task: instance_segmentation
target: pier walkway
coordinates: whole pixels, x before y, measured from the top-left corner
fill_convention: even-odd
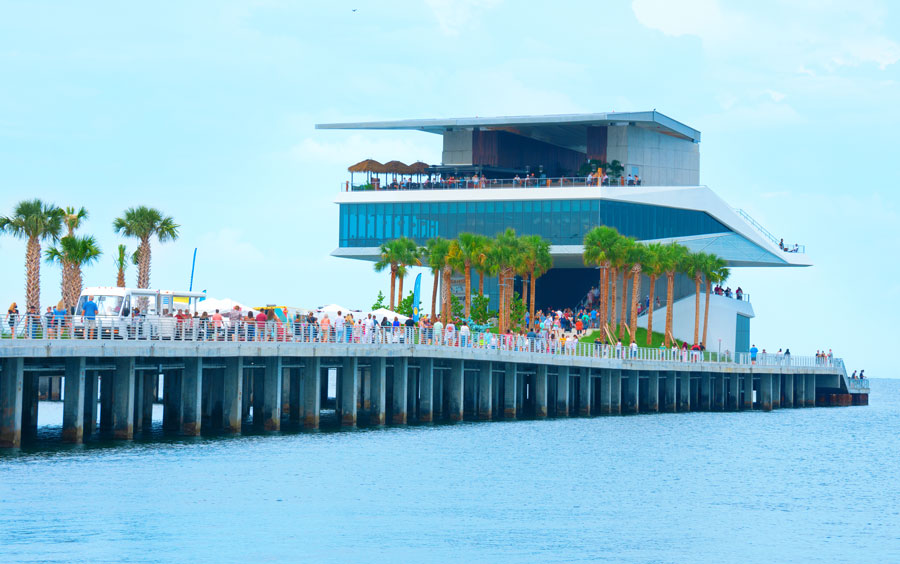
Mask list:
[[[161,397],[164,408],[163,429],[173,434],[238,433],[246,426],[265,431],[279,431],[283,424],[318,430],[323,409],[334,410],[341,427],[376,426],[452,421],[609,415],[661,412],[761,410],[822,406],[868,404],[868,382],[848,379],[841,360],[824,365],[810,357],[796,357],[786,362],[753,364],[746,355],[723,363],[656,349],[641,349],[634,355],[580,342],[572,352],[546,349],[539,343],[503,347],[430,344],[418,335],[358,342],[167,340],[0,339],[0,447],[16,447],[36,436],[39,378],[54,378],[64,391],[62,440],[76,444],[94,435],[126,440],[151,427],[153,404]],[[336,382],[336,395],[328,396],[329,374]],[[485,343],[473,335],[471,344]]]

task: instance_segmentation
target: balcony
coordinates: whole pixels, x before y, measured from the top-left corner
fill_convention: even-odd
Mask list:
[[[592,177],[567,176],[569,177],[480,178],[476,180],[468,179],[443,178],[415,179],[410,177],[386,182],[382,182],[376,177],[362,184],[355,184],[352,180],[343,182],[340,189],[343,192],[372,191],[429,190],[503,189],[546,188],[602,186],[624,186],[638,187],[643,184],[639,178],[635,180],[625,177],[604,180]]]

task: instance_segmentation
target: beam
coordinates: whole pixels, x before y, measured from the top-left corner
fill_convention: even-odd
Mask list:
[[[536,366],[535,383],[535,417],[540,419],[547,418],[548,414],[548,402],[547,398],[548,392],[548,367],[544,363]],[[490,390],[486,393],[490,396]]]
[[[24,358],[5,358],[0,361],[0,375],[0,447],[7,448],[17,448],[21,446],[24,374]]]
[[[79,444],[83,442],[84,430],[84,410],[86,373],[84,357],[73,357],[65,359],[65,371],[64,384],[65,388],[63,414],[62,440],[65,442]]]
[[[133,439],[133,430],[135,375],[135,357],[121,357],[115,359],[116,369],[112,376],[112,400],[111,423],[113,438],[118,439],[129,440]]]

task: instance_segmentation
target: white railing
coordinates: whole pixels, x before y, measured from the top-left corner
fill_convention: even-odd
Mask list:
[[[15,316],[11,326],[6,315],[3,326],[2,339],[51,340],[96,340],[112,342],[146,341],[201,342],[272,342],[302,344],[328,343],[360,346],[394,344],[428,347],[449,347],[634,361],[645,361],[823,368],[843,368],[843,363],[838,359],[785,355],[758,354],[754,360],[749,353],[718,355],[714,353],[680,348],[655,348],[616,346],[578,341],[576,337],[554,332],[542,332],[532,337],[521,334],[500,334],[489,332],[472,332],[467,327],[438,329],[400,326],[381,326],[366,320],[340,325],[323,319],[311,324],[302,319],[290,321],[217,318],[132,317],[98,316],[93,319],[77,316]]]
[[[806,254],[805,245],[796,244],[792,246],[790,244],[784,245],[781,240],[777,238],[744,210],[736,207],[734,211],[749,223],[758,231],[775,245],[780,247],[782,251],[789,253],[793,253]]]

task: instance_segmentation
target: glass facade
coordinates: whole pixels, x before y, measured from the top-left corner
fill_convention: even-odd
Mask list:
[[[518,234],[539,234],[555,245],[580,245],[586,232],[598,225],[608,225],[616,228],[620,233],[641,240],[730,232],[728,228],[705,212],[623,202],[573,199],[567,200],[390,203],[340,204],[340,247],[375,247],[388,240],[404,236],[412,238],[422,245],[430,237],[454,238],[463,231],[493,236],[508,227],[515,229]]]

